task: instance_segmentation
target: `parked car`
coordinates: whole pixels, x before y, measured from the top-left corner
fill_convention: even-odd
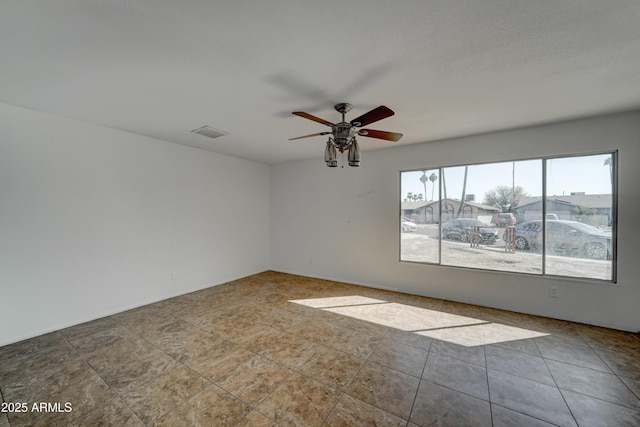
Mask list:
[[[515,216],[511,213],[500,213],[495,216],[494,222],[496,226],[512,226],[516,224],[516,220]]]
[[[410,221],[406,217],[402,217],[401,220],[401,228],[402,232],[413,232],[417,230],[417,227],[415,223]]]
[[[416,223],[415,219],[409,217],[403,216],[402,217],[402,221],[411,222],[415,224]]]
[[[443,238],[446,239],[459,240],[465,242],[469,242],[470,240],[473,226],[479,226],[480,238],[480,242],[484,244],[494,244],[498,237],[499,236],[498,231],[477,219],[465,218],[459,218],[457,219],[450,220],[443,224],[442,229]]]
[[[611,234],[589,225],[577,221],[559,220],[546,220],[547,234],[546,244],[548,252],[555,255],[583,257],[594,259],[612,259],[611,244],[612,238]],[[519,224],[515,228],[515,246],[517,250],[539,250],[542,246],[542,220],[535,220]]]

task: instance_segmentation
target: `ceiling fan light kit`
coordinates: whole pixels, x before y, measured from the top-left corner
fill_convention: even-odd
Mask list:
[[[327,140],[327,145],[325,151],[325,157],[324,159],[328,167],[337,167],[337,152],[336,148],[332,143],[331,139]]]
[[[368,129],[356,129],[391,116],[395,114],[392,110],[385,106],[380,106],[349,122],[345,122],[345,114],[351,110],[352,106],[348,103],[340,103],[333,106],[342,116],[342,121],[336,124],[317,117],[305,112],[293,112],[293,114],[325,125],[331,127],[331,132],[322,132],[288,139],[295,140],[315,136],[326,135],[330,135],[326,145],[324,159],[328,167],[337,167],[337,152],[343,153],[348,150],[348,162],[349,166],[356,167],[360,166],[361,158],[360,148],[356,140],[356,135],[386,140],[396,142],[404,135],[398,133]]]

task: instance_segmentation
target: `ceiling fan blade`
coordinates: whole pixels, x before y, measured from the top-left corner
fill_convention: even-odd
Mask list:
[[[384,131],[369,129],[362,129],[358,131],[358,135],[362,136],[369,137],[386,140],[395,142],[401,139],[404,134],[399,133]]]
[[[352,126],[361,127],[394,115],[395,114],[392,110],[385,106],[380,106],[370,111],[351,121],[350,123]]]
[[[294,140],[311,137],[316,136],[331,134],[331,132],[319,132],[321,133],[316,133],[298,137],[290,138],[288,139],[290,140]]]
[[[335,126],[333,123],[317,117],[305,112],[292,112],[292,114],[320,123],[324,124],[331,127]]]

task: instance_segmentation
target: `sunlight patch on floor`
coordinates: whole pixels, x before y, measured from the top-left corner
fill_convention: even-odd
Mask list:
[[[400,330],[464,346],[474,346],[541,337],[549,334],[471,317],[453,314],[399,303],[390,302],[354,295],[348,296],[292,300],[290,302],[357,319]]]
[[[477,325],[449,328],[421,331],[415,331],[417,334],[452,343],[468,347],[482,345],[494,344],[502,342],[521,340],[541,337],[549,334],[496,323],[484,323]]]
[[[290,302],[299,304],[314,308],[325,308],[332,307],[351,306],[383,303],[387,303],[387,301],[355,295],[351,296],[330,297],[322,298],[316,298],[288,301]]]

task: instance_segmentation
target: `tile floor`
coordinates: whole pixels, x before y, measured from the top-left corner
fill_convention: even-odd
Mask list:
[[[0,391],[6,404],[27,403],[27,412],[0,413],[0,426],[91,426],[100,425],[127,426],[232,426],[466,426],[640,426],[640,339],[639,335],[515,313],[272,272],[267,272],[58,331],[0,348]],[[52,405],[38,412],[40,402]]]

